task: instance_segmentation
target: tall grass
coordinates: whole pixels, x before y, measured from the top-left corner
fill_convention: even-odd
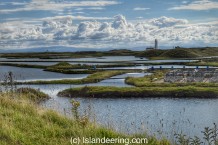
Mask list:
[[[83,137],[102,138],[124,138],[143,137],[147,137],[149,141],[148,145],[169,145],[170,143],[164,139],[159,141],[153,137],[148,136],[144,136],[144,134],[138,135],[127,135],[116,132],[110,129],[103,128],[83,120],[83,118],[80,118],[79,122],[76,120],[64,117],[60,115],[53,111],[43,109],[38,106],[29,100],[23,99],[12,98],[9,94],[2,94],[1,92],[0,97],[0,144],[5,145],[18,145],[16,144],[29,145],[69,145],[71,138]],[[27,98],[25,95],[23,98]]]

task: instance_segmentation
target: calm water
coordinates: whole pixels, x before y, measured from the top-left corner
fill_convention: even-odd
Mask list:
[[[145,132],[154,133],[160,137],[163,135],[168,138],[173,138],[174,131],[178,133],[182,131],[184,133],[191,136],[198,135],[196,136],[202,137],[201,131],[207,126],[212,126],[213,122],[218,124],[218,115],[217,111],[218,107],[218,99],[167,99],[163,98],[159,99],[155,98],[115,99],[95,99],[75,98],[81,103],[80,112],[82,114],[86,113],[91,114],[91,119],[104,126],[115,129],[122,132],[128,133]],[[42,103],[41,105],[47,108],[55,110],[67,116],[71,116],[71,106],[70,102],[71,98],[61,97],[57,97],[57,93],[62,90],[67,88],[74,87],[80,87],[85,85],[33,85],[30,87],[36,88],[40,88],[40,90],[50,95],[52,98],[47,101]],[[94,85],[98,86],[117,86],[122,87],[126,86],[122,81],[122,79],[110,79]],[[95,84],[88,84],[91,85]]]
[[[153,98],[143,98],[121,99],[98,99],[76,98],[81,104],[80,110],[79,110],[81,114],[90,114],[92,120],[102,125],[116,130],[121,132],[130,133],[148,132],[151,134],[156,133],[154,134],[160,137],[164,136],[170,139],[173,139],[174,133],[178,133],[182,132],[190,136],[195,136],[203,137],[201,132],[205,127],[210,126],[214,123],[218,123],[218,115],[217,111],[218,107],[218,99],[179,99],[159,98],[161,99]],[[71,116],[71,109],[72,105],[70,103],[71,98],[61,97],[57,97],[58,92],[67,88],[81,87],[86,85],[32,85],[29,87],[37,88],[46,93],[50,95],[52,98],[45,102],[41,104],[44,107],[55,110],[67,116]],[[89,84],[86,86],[108,86],[131,87],[124,83],[124,79],[109,79],[96,84]],[[143,74],[138,74],[139,76]]]
[[[82,113],[88,112],[96,122],[107,127],[111,128],[111,127],[119,131],[129,133],[142,132],[146,131],[150,133],[155,133],[159,136],[164,135],[169,138],[173,138],[174,131],[178,133],[181,131],[188,135],[193,136],[197,135],[201,137],[201,132],[205,127],[210,126],[214,123],[218,123],[218,99],[167,99],[163,98],[159,99],[155,98],[119,99],[91,99],[77,98],[77,100],[81,102],[80,112]],[[46,72],[41,69],[27,68],[22,68],[7,66],[0,66],[0,77],[2,78],[8,71],[12,71],[16,77],[17,80],[37,80],[70,78],[75,79],[85,78],[88,75],[60,74],[61,73]],[[71,109],[70,98],[62,97],[57,97],[57,93],[62,90],[72,87],[80,87],[86,85],[29,85],[28,87],[36,88],[50,95],[51,99],[42,103],[41,105],[47,108],[53,109],[67,116],[71,116]],[[128,74],[116,76],[111,79],[105,80],[96,84],[87,84],[87,86],[109,86],[132,87],[124,83],[124,78],[128,76],[139,77],[150,74],[142,73],[130,73]],[[136,69],[146,69],[150,66],[139,66],[137,67],[130,67]],[[172,65],[165,65],[165,67],[171,68]],[[178,65],[173,67],[183,68]],[[18,86],[22,88],[27,86]],[[156,66],[154,67],[158,68],[161,66]],[[104,59],[98,59],[102,61]]]
[[[52,72],[43,71],[43,69],[31,68],[25,68],[9,66],[0,66],[0,76],[1,80],[3,80],[8,72],[13,72],[14,77],[15,75],[15,80],[20,81],[25,81],[42,80],[46,80],[63,79],[79,79],[84,78],[88,76],[88,74],[64,74]]]

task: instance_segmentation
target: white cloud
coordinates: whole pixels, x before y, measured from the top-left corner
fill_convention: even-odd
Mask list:
[[[151,8],[138,7],[137,7],[132,10],[137,11],[142,11],[149,10]]]
[[[218,9],[218,2],[207,0],[197,0],[199,1],[195,1],[189,4],[178,6],[167,9],[169,10],[207,10],[214,9]]]
[[[100,1],[83,1],[65,2],[52,2],[48,0],[32,0],[31,2],[26,4],[25,7],[12,9],[2,9],[1,8],[0,13],[11,13],[23,11],[41,10],[50,11],[57,11],[57,10],[61,11],[67,8],[78,7],[92,7],[89,9],[103,9],[101,8],[107,6],[111,5],[115,5],[120,4],[120,2],[114,1],[98,0]]]
[[[0,23],[0,42],[1,46],[20,47],[21,45],[28,46],[40,45],[44,44],[45,46],[52,45],[67,45],[81,47],[83,46],[105,48],[103,47],[127,47],[142,45],[149,45],[153,42],[155,38],[159,39],[161,45],[173,45],[201,43],[204,44],[217,44],[218,40],[218,24],[217,22],[193,24],[189,24],[187,20],[183,19],[179,19],[166,17],[162,17],[158,18],[145,20],[140,22],[132,23],[127,21],[125,17],[121,15],[117,15],[109,22],[96,21],[96,18],[88,17],[86,18],[82,17],[78,18],[86,20],[78,24],[74,24],[73,21],[79,17],[67,16],[52,17],[43,19],[43,24],[39,25],[32,25],[20,22],[16,22]]]
[[[186,24],[189,22],[185,19],[178,19],[162,16],[164,17],[156,18],[149,20],[149,24],[150,23],[153,25],[160,27],[170,27],[175,25],[179,25]]]

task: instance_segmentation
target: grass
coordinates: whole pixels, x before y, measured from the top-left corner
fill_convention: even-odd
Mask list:
[[[84,84],[93,83],[97,83],[105,79],[107,79],[113,76],[120,75],[126,73],[131,72],[133,71],[125,70],[113,70],[111,71],[104,71],[96,72],[83,79],[74,80],[70,79],[57,80],[47,81],[38,81],[26,82],[21,83],[23,84]],[[20,84],[19,82],[18,84]]]
[[[59,96],[72,97],[84,97],[105,98],[136,98],[141,97],[139,98],[148,97],[157,97],[178,98],[217,98],[218,96],[218,91],[217,87],[212,88],[210,87],[207,88],[203,87],[183,86],[185,87],[135,87],[137,88],[131,87],[132,88],[126,87],[121,87],[123,88],[118,87],[98,86],[94,86],[96,87],[91,87],[73,88],[67,89],[58,93]]]
[[[57,72],[67,74],[91,74],[93,73],[105,71],[105,69],[100,69],[103,68],[119,67],[136,66],[133,64],[129,63],[121,64],[105,65],[98,65],[92,66],[94,65],[89,65],[83,64],[85,65],[77,64],[73,65],[67,62],[60,62],[56,64],[48,67],[44,70],[46,71]]]
[[[201,66],[209,66],[218,67],[218,58],[206,58],[204,59],[205,58],[201,59],[201,60],[197,62],[193,62],[187,63],[187,65],[191,65],[196,66],[196,65]]]
[[[150,72],[154,74],[148,75],[150,76],[138,77],[139,78],[132,77],[128,77],[125,79],[125,83],[131,85],[135,86],[140,87],[151,85],[154,80],[156,81],[162,79],[163,79],[164,76],[167,71],[170,71],[168,70],[158,70]]]
[[[20,88],[16,90],[16,92],[22,94],[22,96],[24,96],[29,97],[27,98],[35,102],[40,102],[46,100],[50,98],[47,94],[44,93],[39,90],[38,90],[31,88]]]
[[[149,76],[139,77],[138,78],[132,77],[128,77],[125,79],[125,83],[129,85],[131,85],[137,87],[165,87],[163,88],[172,87],[187,87],[191,86],[198,87],[203,87],[210,88],[208,87],[218,88],[218,83],[196,83],[198,82],[194,83],[165,83],[161,81],[164,77],[165,73],[169,71],[170,70],[155,70],[157,71],[153,71],[152,70],[153,74]]]
[[[78,137],[82,139],[82,137],[103,138],[128,138],[130,139],[134,137],[148,138],[148,145],[170,145],[169,141],[163,140],[158,141],[158,140],[145,134],[133,135],[129,135],[123,134],[116,132],[111,129],[107,129],[99,126],[93,123],[89,122],[84,126],[83,126],[75,120],[68,118],[64,117],[53,111],[43,109],[38,106],[30,101],[23,99],[19,99],[13,98],[8,94],[0,93],[0,144],[5,145],[17,145],[21,144],[30,145],[70,145],[70,139]]]

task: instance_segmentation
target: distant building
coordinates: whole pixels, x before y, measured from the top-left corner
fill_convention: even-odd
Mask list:
[[[154,48],[152,47],[147,47],[146,50],[154,50]]]

